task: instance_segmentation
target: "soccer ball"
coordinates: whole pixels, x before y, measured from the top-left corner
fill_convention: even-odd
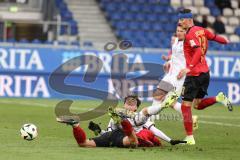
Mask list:
[[[37,129],[37,128],[34,124],[28,123],[29,124],[25,124],[21,127],[20,132],[21,137],[26,140],[30,141],[36,138],[38,134]]]

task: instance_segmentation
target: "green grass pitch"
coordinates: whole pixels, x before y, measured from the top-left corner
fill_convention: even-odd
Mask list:
[[[0,160],[61,160],[65,159],[72,160],[110,160],[114,159],[119,160],[167,160],[213,160],[235,160],[239,159],[240,143],[240,107],[235,107],[233,112],[228,112],[227,109],[220,105],[216,105],[203,111],[199,111],[193,110],[193,113],[199,116],[199,129],[195,131],[196,146],[171,146],[163,141],[164,147],[130,149],[124,148],[79,148],[76,143],[73,137],[71,127],[62,124],[58,124],[55,120],[54,107],[59,100],[24,99],[10,99],[2,98],[0,101]],[[181,121],[165,120],[156,121],[156,125],[169,136],[176,139],[184,138],[183,126]],[[39,134],[36,140],[30,141],[22,140],[19,134],[19,130],[22,124],[31,122],[38,126]],[[98,102],[94,101],[78,101],[73,103],[72,112],[78,113],[97,106]],[[102,128],[107,125],[109,118],[106,114],[105,116],[92,120],[101,123]],[[88,137],[94,137],[93,133],[87,129],[88,122],[81,122],[81,125],[87,132]],[[177,113],[171,109],[167,109],[162,112],[169,115]],[[141,106],[148,106],[146,102]]]

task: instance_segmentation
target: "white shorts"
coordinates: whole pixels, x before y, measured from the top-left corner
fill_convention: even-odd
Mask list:
[[[179,80],[177,79],[177,75],[168,73],[168,74],[165,75],[161,81],[164,81],[169,83],[172,84],[176,91],[179,95],[181,94],[183,85],[184,83],[185,77],[183,77],[183,78]]]

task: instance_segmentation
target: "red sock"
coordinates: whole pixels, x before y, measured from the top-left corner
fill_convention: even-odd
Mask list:
[[[83,129],[81,128],[79,127],[81,126],[76,126],[78,127],[73,127],[73,134],[78,144],[81,144],[85,142],[86,140],[86,135]]]
[[[123,130],[126,136],[130,136],[132,134],[133,128],[129,121],[125,119],[126,120],[122,120],[121,123]]]
[[[186,106],[182,104],[181,108],[182,112],[184,125],[185,129],[187,135],[192,135],[193,133],[193,128],[192,115],[191,108],[190,106]]]
[[[196,109],[201,110],[202,110],[218,102],[216,102],[216,97],[210,97],[208,98],[202,99],[202,100],[196,108]]]

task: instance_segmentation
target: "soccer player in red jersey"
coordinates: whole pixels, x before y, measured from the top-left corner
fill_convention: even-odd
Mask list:
[[[186,68],[181,70],[176,78],[180,79],[186,75],[186,78],[184,82],[182,93],[182,104],[181,109],[182,109],[184,125],[186,132],[187,136],[185,139],[189,145],[195,145],[195,141],[193,135],[192,117],[191,106],[194,106],[195,109],[201,110],[218,102],[220,102],[227,106],[230,111],[232,110],[232,106],[230,102],[226,96],[221,92],[215,97],[211,97],[205,98],[204,97],[207,93],[207,91],[209,84],[210,77],[209,72],[209,68],[207,64],[205,56],[208,48],[208,40],[215,41],[222,44],[226,44],[230,42],[223,37],[214,34],[202,27],[194,26],[193,20],[193,16],[190,9],[183,9],[179,14],[179,22],[178,22],[181,26],[187,30],[185,37],[184,46],[184,54],[186,61]]]

